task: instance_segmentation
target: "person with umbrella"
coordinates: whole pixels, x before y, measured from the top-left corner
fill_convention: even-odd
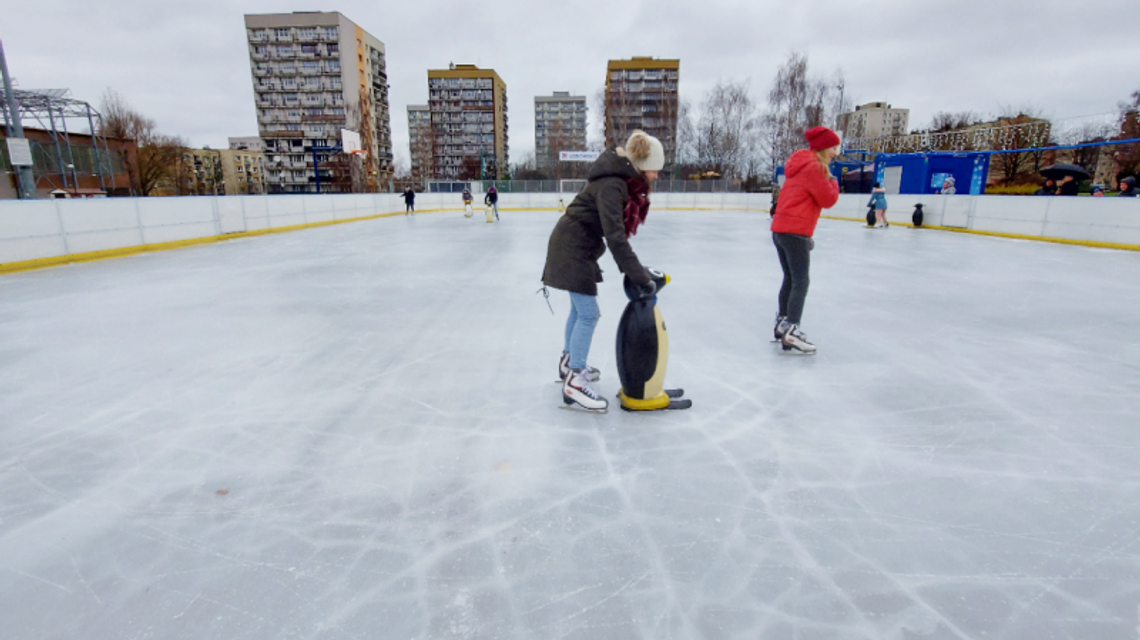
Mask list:
[[[1089,172],[1082,167],[1077,165],[1064,163],[1058,163],[1041,169],[1040,173],[1047,178],[1060,181],[1058,191],[1058,195],[1068,195],[1075,196],[1078,192],[1078,181],[1089,179]]]
[[[1053,196],[1057,195],[1057,188],[1054,180],[1048,178],[1041,187],[1033,195]]]

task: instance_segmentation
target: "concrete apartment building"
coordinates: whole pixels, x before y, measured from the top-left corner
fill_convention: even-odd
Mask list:
[[[634,130],[641,129],[661,140],[665,150],[666,161],[664,172],[671,172],[675,161],[678,104],[679,59],[657,59],[650,57],[634,57],[629,60],[612,60],[608,61],[605,95],[605,138],[607,146],[624,144]]]
[[[432,147],[433,142],[430,110],[428,105],[411,105],[407,106],[410,160],[410,177],[419,184],[433,176],[432,163],[433,158]]]
[[[437,179],[504,178],[508,170],[508,110],[506,85],[493,69],[483,69],[467,64],[451,64],[448,69],[428,70],[429,108],[433,133],[432,148],[432,175]]]
[[[884,102],[875,102],[857,106],[854,111],[841,114],[837,117],[837,129],[842,133],[844,138],[871,138],[904,135],[908,134],[909,109],[894,109],[891,105]]]
[[[242,137],[228,137],[228,143],[230,150],[246,150],[260,152],[264,152],[264,142],[260,137],[252,136],[246,136]]]
[[[558,152],[566,150],[585,150],[587,139],[587,104],[585,96],[571,96],[569,92],[556,92],[551,96],[535,96],[535,154],[536,166],[541,168],[550,166],[558,161]]]
[[[260,135],[266,157],[266,184],[270,193],[315,193],[318,179],[314,165],[313,148],[340,146],[342,127],[359,133],[361,138],[363,170],[347,179],[343,167],[352,166],[347,156],[326,150],[315,151],[321,170],[321,191],[387,191],[392,175],[392,164],[385,51],[383,43],[338,12],[297,12],[285,14],[245,15],[245,20]]]
[[[266,193],[263,181],[263,153],[247,149],[203,149],[185,149],[179,163],[173,181],[159,186],[156,195],[253,195]]]

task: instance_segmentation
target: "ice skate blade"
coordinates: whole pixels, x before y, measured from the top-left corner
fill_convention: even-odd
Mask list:
[[[816,355],[817,351],[801,351],[797,349],[789,347],[787,347],[779,351],[780,355],[797,357],[795,356],[812,356]]]
[[[576,404],[570,405],[565,405],[565,404],[559,407],[560,409],[572,412],[587,414],[604,415],[608,413],[608,407],[603,409],[588,409]]]

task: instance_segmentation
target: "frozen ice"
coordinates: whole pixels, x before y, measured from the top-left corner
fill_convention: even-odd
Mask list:
[[[569,297],[552,291],[552,316],[537,289],[554,212],[504,212],[496,225],[450,212],[384,219],[0,276],[0,637],[5,639],[430,638],[1136,639],[1140,633],[1140,254],[904,228],[869,231],[852,222],[823,220],[817,236],[803,330],[820,347],[818,356],[787,356],[769,342],[780,275],[765,214],[654,211],[631,243],[644,261],[674,277],[658,298],[670,333],[669,382],[695,401],[689,411],[596,415],[562,411],[556,373]],[[625,302],[616,265],[606,256],[600,322],[589,361],[604,372],[598,388],[612,399],[618,388],[613,358],[615,326]]]

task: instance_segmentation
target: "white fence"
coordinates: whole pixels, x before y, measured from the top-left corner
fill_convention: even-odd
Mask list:
[[[333,194],[327,195],[130,198],[71,200],[0,201],[0,272],[228,238],[403,213],[405,205],[400,194]],[[1140,249],[1140,199],[1120,198],[984,196],[891,195],[889,216],[897,222],[909,222],[915,202],[924,203],[924,225]],[[723,193],[655,193],[652,197],[654,209],[748,211],[767,212],[770,200],[769,194]],[[499,203],[500,210],[553,210],[571,203],[576,193],[501,193]],[[461,211],[460,193],[416,194],[417,211]],[[842,195],[838,204],[824,215],[863,221],[868,195]],[[484,194],[477,194],[476,202],[479,207]]]
[[[1140,198],[1035,196],[951,196],[898,194],[888,196],[888,221],[909,223],[916,203],[923,203],[924,226],[942,227],[994,234],[1140,249]],[[840,201],[826,215],[865,221],[869,194],[840,195]]]

